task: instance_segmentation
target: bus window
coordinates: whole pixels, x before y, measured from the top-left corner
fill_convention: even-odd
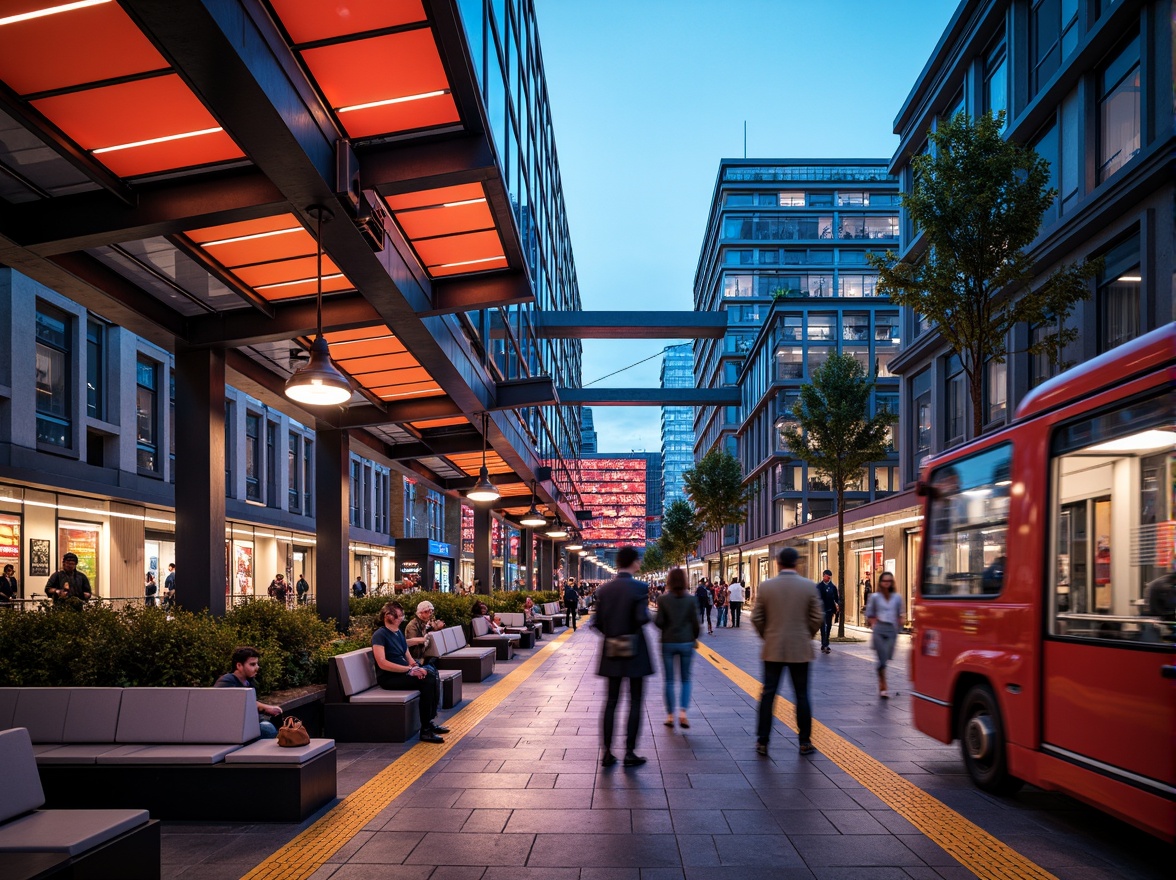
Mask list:
[[[952,462],[933,471],[930,477],[931,497],[928,519],[928,548],[921,590],[925,597],[974,596],[994,596],[1000,593],[1004,583],[1012,448],[1008,443]]]
[[[1173,481],[1176,477],[1176,426],[1169,394],[1063,427],[1052,441],[1051,537],[1055,562],[1051,578],[1051,634],[1073,638],[1152,643],[1172,642],[1176,630],[1176,563],[1173,558]]]

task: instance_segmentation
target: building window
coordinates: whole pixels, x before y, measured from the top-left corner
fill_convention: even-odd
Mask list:
[[[246,501],[261,502],[261,488],[260,473],[262,453],[261,446],[261,415],[247,411],[245,426],[245,463]]]
[[[87,323],[87,414],[90,418],[103,419],[105,414],[104,358],[105,326],[99,322],[90,319]]]
[[[1006,416],[1007,402],[1007,362],[998,363],[990,360],[987,365],[985,381],[987,423],[1003,422]]]
[[[1037,0],[1031,9],[1030,28],[1031,95],[1036,95],[1060,67],[1061,62],[1077,45],[1078,32],[1077,27],[1078,0]]]
[[[963,441],[966,433],[967,397],[967,381],[958,355],[948,359],[945,398],[947,414],[944,439],[949,446]]]
[[[790,191],[788,192],[780,192],[778,195],[777,204],[781,207],[805,207],[805,193],[801,191]]]
[[[1098,182],[1102,183],[1116,173],[1139,152],[1141,136],[1141,85],[1139,55],[1139,42],[1137,37],[1101,71],[1099,86],[1099,157]]]
[[[1061,367],[1047,351],[1031,355],[1030,372],[1030,385],[1035,387],[1061,372]],[[1061,328],[1058,320],[1054,319],[1030,327],[1030,340],[1032,345],[1037,345],[1056,335]]]
[[[986,57],[984,68],[984,111],[995,115],[1001,111],[1008,111],[1007,55],[1003,36]],[[1004,125],[1008,126],[1007,114]]]
[[[35,370],[37,444],[67,449],[72,448],[72,421],[70,417],[70,319],[66,314],[38,301],[35,322],[36,343]]]
[[[301,452],[300,448],[301,436],[292,430],[288,435],[287,473],[288,487],[288,508],[291,513],[301,513],[302,483]]]
[[[445,499],[443,495],[433,490],[429,490],[427,497],[428,531],[428,539],[443,542],[445,538]]]
[[[1136,338],[1140,329],[1139,310],[1141,281],[1142,279],[1139,260],[1139,235],[1137,233],[1103,253],[1104,267],[1099,276],[1096,297],[1099,325],[1099,351],[1103,352]]]
[[[915,472],[921,468],[926,459],[930,456],[932,443],[931,394],[931,371],[928,369],[916,376],[912,382],[914,427],[913,462]]]
[[[169,381],[169,408],[168,412],[169,444],[169,476],[170,482],[175,483],[176,433],[175,426],[176,392],[175,375],[174,370],[168,369]]]
[[[278,458],[277,451],[279,425],[275,422],[266,420],[266,460],[265,464],[266,476],[266,490],[267,506],[277,508],[277,483]]]
[[[842,340],[846,342],[869,342],[869,314],[844,314],[842,321]]]
[[[137,467],[141,470],[151,472],[159,472],[158,449],[158,363],[140,356],[137,360],[136,385]]]
[[[232,468],[234,448],[233,437],[233,404],[232,400],[226,400],[225,407],[224,428],[225,460],[225,492],[227,497],[233,497],[234,491],[233,472]]]
[[[795,347],[793,348],[780,348],[777,353],[777,380],[799,379],[803,378],[804,353],[802,348]]]
[[[313,458],[314,446],[313,441],[304,438],[303,445],[303,502],[302,513],[307,516],[313,516],[314,512],[312,504],[313,494]]]
[[[374,530],[385,534],[389,533],[390,479],[390,470],[377,466],[375,470],[374,500]]]
[[[350,463],[349,500],[349,521],[350,525],[359,527],[361,520],[362,466],[359,458],[351,458]]]
[[[417,520],[416,515],[416,505],[417,499],[415,482],[406,478],[403,482],[403,491],[404,501],[403,510],[404,514],[403,521],[404,537],[409,538],[416,537]]]

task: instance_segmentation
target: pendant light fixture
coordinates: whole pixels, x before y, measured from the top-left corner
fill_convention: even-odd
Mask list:
[[[532,528],[543,527],[547,526],[547,519],[537,510],[536,503],[536,483],[532,480],[532,490],[531,507],[520,520],[520,524],[526,527]]]
[[[568,533],[562,522],[561,518],[558,515],[555,522],[545,533],[548,538],[559,539],[567,537]]]
[[[572,534],[572,540],[566,545],[566,549],[570,551],[579,551],[583,549],[583,546],[581,538],[578,534]]]
[[[482,433],[483,439],[482,462],[478,479],[474,487],[467,492],[467,498],[475,502],[492,502],[500,498],[500,493],[490,480],[486,463],[488,413],[482,412]]]
[[[315,406],[342,405],[351,398],[352,392],[350,383],[334,364],[330,356],[328,344],[323,335],[322,324],[322,243],[321,236],[322,224],[334,216],[327,208],[317,205],[309,207],[308,212],[316,221],[317,262],[316,266],[317,282],[317,335],[311,346],[309,361],[292,375],[285,384],[285,395],[296,402]]]

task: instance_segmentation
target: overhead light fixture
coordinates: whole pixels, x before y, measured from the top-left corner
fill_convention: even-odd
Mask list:
[[[398,104],[442,96],[449,93],[448,88],[410,95],[379,100],[336,108],[336,113],[344,113]]]
[[[102,5],[112,0],[77,0],[77,2],[70,2],[22,13],[0,17],[0,26],[12,24],[99,5]]]
[[[572,542],[569,542],[566,549],[570,551],[579,551],[583,549],[583,545],[578,538],[573,538]]]
[[[95,155],[169,142],[222,132],[224,128],[218,127],[210,128],[180,133],[93,149],[91,152]]]
[[[582,549],[578,551],[578,554],[581,558],[586,557],[589,555],[587,550]]]
[[[474,487],[468,491],[466,497],[472,501],[482,503],[495,501],[500,497],[500,493],[490,480],[486,463],[488,413],[482,412],[482,433],[483,439],[482,462],[478,479]]]
[[[537,510],[535,493],[536,485],[534,479],[531,483],[532,489],[531,507],[520,520],[520,524],[528,528],[543,527],[547,525],[547,519]]]
[[[557,516],[555,523],[545,532],[545,535],[550,538],[558,539],[567,537],[568,533],[562,522],[561,518]]]
[[[308,211],[316,220],[317,264],[317,335],[311,347],[309,361],[288,379],[285,386],[285,395],[296,402],[317,406],[340,405],[350,400],[352,392],[350,382],[338,369],[331,360],[328,343],[323,336],[322,319],[322,245],[321,234],[322,224],[333,216],[327,208],[313,205]]]

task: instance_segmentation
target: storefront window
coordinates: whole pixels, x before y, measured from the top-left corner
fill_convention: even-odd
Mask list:
[[[99,540],[102,526],[95,523],[64,521],[58,522],[58,561],[67,551],[78,555],[77,569],[87,575],[95,598],[99,595]]]

